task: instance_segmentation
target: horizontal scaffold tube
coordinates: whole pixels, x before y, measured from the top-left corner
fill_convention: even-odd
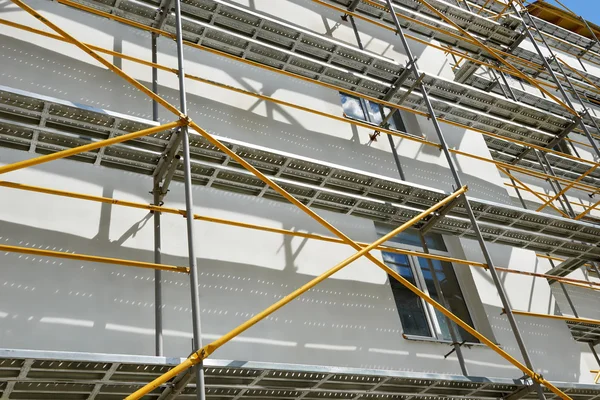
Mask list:
[[[75,260],[99,263],[119,265],[125,266],[160,270],[184,273],[189,273],[189,268],[181,266],[177,266],[130,260],[81,254],[50,250],[26,247],[7,245],[0,245],[0,252],[5,252],[27,254],[36,256]]]
[[[165,107],[187,121],[187,125],[255,176],[306,214],[356,250],[358,254],[363,255],[420,297],[433,307],[452,320],[468,332],[472,334],[502,357],[535,381],[545,386],[556,395],[566,399],[570,397],[540,375],[527,367],[470,326],[413,285],[408,281],[375,257],[367,252],[368,247],[361,247],[346,235],[284,189],[231,149],[186,116],[178,114],[178,110]],[[108,68],[145,93],[149,90],[129,75],[100,57],[99,55],[52,23],[20,0],[10,0],[14,3],[50,28],[58,32],[64,37],[68,37],[76,46],[92,56],[103,64],[107,64]],[[158,97],[163,105],[168,102],[151,92],[150,98]],[[452,197],[461,190],[467,190],[462,188],[446,199]]]
[[[545,68],[542,65],[531,62],[513,54],[502,51],[498,49],[492,49],[499,55],[511,59],[513,63],[502,68],[481,60],[474,58],[467,53],[455,50],[451,47],[442,48],[425,40],[420,39],[410,35],[406,35],[407,38],[427,46],[433,47],[445,52],[455,55],[479,65],[511,75],[521,79],[529,80],[533,87],[537,87],[542,92],[547,94],[546,90],[539,86],[544,86],[553,89],[558,89],[555,85],[551,83],[527,76],[521,71],[514,68],[506,68],[519,64],[539,72],[544,72]],[[496,58],[488,49],[481,46],[475,38],[465,31],[470,37],[462,36],[454,33],[448,30],[399,13],[395,13],[398,17],[407,21],[411,24],[416,24],[452,37],[456,39],[465,41],[488,52],[490,58]],[[323,6],[324,6],[352,16],[387,30],[396,31],[393,27],[354,12],[349,11],[341,7],[329,4],[321,0],[311,0]],[[362,0],[367,4],[383,10],[387,10],[387,6],[371,0]],[[584,90],[588,90],[597,94],[600,92],[595,85],[591,88],[575,82],[574,85]],[[560,76],[562,81],[566,81],[566,77]]]
[[[353,125],[369,129],[376,129],[384,133],[430,146],[440,148],[439,144],[427,140],[421,137],[375,126],[375,125],[327,113],[274,98],[216,82],[186,73],[186,78],[260,99],[281,105]],[[449,150],[454,153],[463,156],[494,164],[499,168],[506,167],[538,179],[556,179],[566,184],[571,184],[572,180],[560,177],[555,178],[544,173],[477,156],[454,149]],[[484,131],[477,131],[481,134],[538,150],[588,164],[594,167],[600,164],[539,146]],[[177,69],[154,63],[96,46],[85,44],[91,49],[148,66],[177,74]],[[9,21],[0,19],[0,24],[6,25],[38,34],[57,40],[67,41],[59,36]],[[596,187],[583,184],[575,184],[575,188],[593,193],[598,190]],[[347,92],[354,95],[361,96],[359,93]],[[342,87],[337,89],[343,91]],[[466,127],[471,130],[475,129]]]
[[[131,133],[122,135],[88,144],[67,149],[53,153],[1,166],[0,167],[0,174],[3,174],[21,169],[64,158],[119,143],[149,135],[161,132],[184,125],[187,121],[180,120],[177,121]]]
[[[182,209],[160,206],[80,193],[60,190],[5,181],[0,181],[0,187],[64,197],[133,208],[137,209],[176,215],[186,216],[186,211]],[[213,223],[261,231],[339,244],[344,244],[343,240],[334,237],[267,226],[195,214],[194,219],[200,221]],[[414,256],[487,269],[487,265],[480,262],[404,249],[382,245],[377,247],[376,250]],[[497,270],[502,272],[555,280],[563,283],[595,290],[600,290],[600,284],[583,280],[512,269],[501,267],[496,267]],[[538,255],[539,257],[562,261],[561,258]],[[368,243],[360,242],[355,242],[364,247]]]
[[[270,66],[249,60],[243,59],[233,55],[195,43],[184,40],[184,45],[257,67],[312,83],[351,95],[361,97],[367,100],[379,103],[385,106],[428,118],[428,114],[411,108],[388,102],[356,92],[345,89],[338,86],[286,71],[281,70]],[[592,165],[597,164],[593,161],[587,160],[540,146],[535,145],[512,139],[486,131],[442,118],[438,118],[438,120],[447,124],[461,128],[477,132],[485,135],[521,145],[526,146],[574,160]],[[59,3],[126,24],[150,32],[156,33],[169,38],[174,36],[169,32],[148,27],[142,24],[87,6],[68,0],[57,0]],[[18,24],[12,23],[14,27]]]
[[[545,314],[530,312],[516,310],[512,310],[513,314],[518,315],[532,317],[537,317],[541,318],[561,320],[568,321],[576,323],[584,323],[594,325],[600,325],[600,320],[586,318],[576,317],[572,317],[561,315],[555,315]]]
[[[337,265],[280,300],[216,340],[200,349],[183,362],[127,397],[126,400],[136,400],[141,398],[192,366],[198,364],[219,348],[235,337],[242,333],[321,282],[363,255],[371,258],[368,252],[409,227],[444,204],[450,202],[467,189],[462,188],[453,194],[394,230],[367,246]],[[422,299],[449,318],[458,325],[477,338],[507,360],[531,377],[537,382],[546,386],[551,391],[564,399],[571,399],[567,395],[540,375],[526,367],[480,333],[430,297],[392,269],[379,261],[377,265]]]
[[[414,225],[421,220],[466,192],[467,188],[463,187],[457,191],[411,219],[349,257],[292,292],[222,336],[195,352],[186,360],[128,396],[125,400],[136,400],[141,398],[192,366],[197,364],[228,342],[289,303],[333,275],[378,246]]]

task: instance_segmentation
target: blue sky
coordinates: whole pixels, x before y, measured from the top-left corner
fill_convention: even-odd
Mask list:
[[[593,22],[600,25],[600,0],[560,0],[560,2],[569,8],[577,14],[582,16],[589,21]],[[556,5],[560,7],[554,0],[546,0],[550,3]]]

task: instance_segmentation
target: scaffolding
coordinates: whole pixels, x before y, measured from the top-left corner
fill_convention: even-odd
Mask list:
[[[600,392],[591,385],[552,383],[536,372],[513,315],[564,320],[575,340],[588,344],[600,366],[595,347],[600,341],[600,321],[580,317],[564,285],[600,291],[600,283],[566,277],[582,265],[598,272],[600,225],[593,212],[600,204],[573,203],[565,196],[570,189],[597,195],[600,187],[600,119],[589,106],[600,104],[600,79],[587,71],[581,60],[600,66],[600,43],[588,23],[568,10],[557,10],[577,20],[589,31],[588,37],[574,34],[529,14],[529,9],[544,7],[539,1],[527,7],[518,0],[461,0],[455,4],[441,0],[311,0],[315,5],[335,11],[355,29],[357,47],[223,0],[55,0],[61,4],[149,32],[153,60],[149,61],[81,42],[21,0],[10,0],[55,33],[0,19],[0,24],[74,45],[153,100],[152,121],[0,86],[0,141],[13,147],[36,151],[45,155],[0,167],[1,174],[68,157],[154,176],[152,205],[0,180],[0,187],[151,211],[154,224],[154,263],[5,245],[0,245],[0,251],[155,269],[156,356],[162,357],[162,271],[189,274],[194,351],[187,359],[140,358],[134,362],[88,355],[31,354],[25,351],[0,353],[0,369],[18,369],[18,378],[26,380],[33,370],[55,376],[56,362],[74,363],[72,385],[90,385],[83,377],[90,362],[103,365],[88,397],[93,400],[105,387],[132,400],[151,394],[166,400],[185,393],[202,400],[208,396],[265,397],[269,380],[284,372],[292,389],[303,379],[311,383],[278,396],[294,398],[341,396],[348,398],[429,394],[475,398],[520,398],[525,397],[600,398]],[[368,259],[445,316],[464,377],[426,375],[416,383],[406,374],[345,369],[341,374],[332,370],[254,363],[238,368],[211,361],[212,352],[362,256]],[[198,288],[198,268],[194,251],[194,224],[196,220],[341,244],[352,247],[356,253],[213,342],[203,345]],[[195,81],[374,131],[371,140],[384,133],[389,137],[400,180],[212,135],[188,116],[185,80]],[[518,347],[523,364],[451,312],[438,281],[439,303],[369,253],[373,250],[383,250],[487,270],[493,280]],[[204,51],[379,104],[382,122],[358,121],[209,80],[184,71],[184,49]],[[333,236],[311,234],[194,214],[192,194],[193,184],[289,202],[327,229]],[[542,278],[561,286],[574,316],[537,314],[512,309],[498,272]],[[391,138],[396,137],[437,148],[443,153],[454,182],[452,193],[407,182]],[[510,180],[522,203],[521,208],[470,197],[455,164],[458,156],[492,164]],[[455,331],[460,326],[521,371],[525,377],[514,381],[469,378]],[[398,227],[372,243],[356,242],[312,210],[323,209],[393,224]],[[189,266],[166,265],[161,262],[161,218],[166,214],[185,216]],[[533,250],[554,265],[545,275],[496,266],[485,243],[496,243]],[[428,230],[477,240],[485,263],[430,254],[423,236]],[[357,25],[367,23],[395,33],[408,60],[405,64],[363,49]],[[435,48],[453,57],[454,81],[421,71],[408,41]],[[445,124],[481,133],[490,149],[492,160],[448,147],[444,133]],[[397,110],[428,118],[436,131],[437,143],[416,134],[390,129],[386,123]],[[152,68],[152,90],[104,58],[102,53]],[[385,242],[411,226],[420,231],[423,252],[386,247]],[[158,70],[178,75],[179,108],[158,94]],[[177,69],[157,63],[158,36],[174,39],[177,46]],[[162,206],[173,179],[185,182],[185,210]],[[555,194],[538,193],[518,178],[516,173],[548,182]],[[209,382],[242,377],[245,381],[237,388],[221,388]],[[508,79],[520,79],[540,91],[538,95],[510,86]],[[541,201],[538,209],[530,211],[519,193],[527,192]],[[555,49],[580,59],[581,68],[570,65],[555,54]],[[358,390],[346,390],[341,380],[365,380],[369,381]],[[158,106],[172,113],[174,122],[158,124]],[[56,126],[79,127],[94,135],[92,140]],[[117,388],[110,379],[127,370],[129,381]],[[593,161],[580,156],[574,144],[591,149]],[[3,399],[18,390],[16,380],[4,388]],[[536,51],[519,47],[527,38]],[[429,36],[442,45],[422,39]]]

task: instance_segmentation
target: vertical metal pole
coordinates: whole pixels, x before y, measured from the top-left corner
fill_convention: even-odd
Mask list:
[[[514,101],[517,101],[516,95],[514,93],[503,71],[499,70],[498,72],[507,90]],[[498,64],[497,62],[496,65],[500,66],[499,62]]]
[[[511,176],[510,180],[512,184],[515,188],[517,195],[523,208],[526,209],[528,208],[521,194],[520,190],[517,185],[513,178]]]
[[[493,77],[494,81],[499,87],[503,94],[506,98],[509,98],[509,95],[502,85],[499,81],[500,79],[496,73],[492,68],[488,68],[490,72]],[[492,86],[488,88],[489,92],[494,87]],[[517,100],[513,97],[510,98],[515,101]]]
[[[162,306],[162,271],[155,268],[154,273],[155,283],[154,287],[155,291],[155,356],[163,356],[163,329]],[[161,213],[157,211],[153,211],[154,233],[154,262],[158,264],[162,264],[161,249]],[[153,204],[159,206],[161,201],[160,196],[161,192],[160,183],[155,176],[153,184]],[[152,62],[157,65],[157,34],[151,33]],[[158,92],[158,73],[157,69],[152,67],[152,91],[157,94]],[[158,104],[154,99],[152,102],[152,113],[153,121],[158,121]]]
[[[511,6],[516,15],[518,15],[529,39],[532,43],[538,54],[541,57],[545,67],[552,77],[564,100],[570,108],[574,109],[573,104],[558,79],[548,60],[543,55],[540,48],[528,27],[529,28],[515,4],[511,1]],[[554,53],[541,33],[530,14],[525,10],[524,14],[527,16],[532,26],[551,55],[551,60],[554,60],[558,65],[567,83],[572,87],[569,76],[565,75]],[[594,149],[596,156],[600,158],[600,150],[583,120],[579,115],[577,115],[578,121],[588,140]],[[579,98],[581,105],[586,109],[580,98]],[[574,91],[577,98],[576,92]]]
[[[474,214],[466,196],[463,196],[464,206],[472,226],[471,226],[479,244],[490,273],[496,287],[510,325],[524,361],[526,365],[529,369],[534,370],[532,363],[514,317],[511,306],[486,245]],[[430,101],[424,84],[420,82],[419,86],[426,106],[430,117],[433,124],[441,146],[457,187],[462,187],[463,185],[449,150],[442,131]],[[415,59],[392,6],[391,0],[386,0],[389,11],[394,21],[396,31],[400,38],[410,62],[413,62],[414,68],[411,68],[415,80],[419,79],[419,74]],[[539,399],[545,399],[543,391],[539,383],[533,382],[538,394]]]
[[[542,151],[534,150],[540,164],[545,173],[550,175],[556,177],[551,165],[548,160],[546,156]],[[573,219],[576,215],[573,209],[564,192],[560,197],[563,201],[560,201],[564,211]],[[553,183],[549,178],[548,181],[550,185],[555,192],[555,194],[562,192],[562,187],[556,178]]]
[[[180,130],[182,137],[184,177],[186,212],[186,217],[188,248],[191,303],[192,313],[193,337],[195,348],[198,349],[202,347],[201,332],[200,307],[198,285],[198,269],[194,249],[194,230],[192,189],[191,168],[188,125],[183,125]],[[176,37],[179,78],[180,112],[186,116],[187,114],[185,79],[184,68],[183,45],[181,15],[181,0],[175,0]],[[201,362],[195,367],[196,383],[196,398],[199,400],[205,400],[205,392],[203,363]]]
[[[393,139],[391,135],[387,134],[388,140],[399,175],[401,180],[406,180]],[[354,32],[359,49],[363,50],[364,48],[363,44],[358,31],[356,23],[352,15],[348,15],[348,19],[349,19]],[[386,119],[383,106],[379,104],[379,110],[382,120],[385,121]],[[368,107],[368,105],[365,101],[360,103],[365,107]],[[369,118],[368,114],[369,110],[367,109],[365,110],[366,118]],[[403,126],[404,132],[406,130]]]
[[[154,270],[155,284],[155,356],[163,356],[164,352],[163,347],[163,329],[162,306],[162,271],[158,270]],[[161,213],[157,211],[153,211],[154,233],[154,261],[157,265],[162,263],[161,250]],[[153,188],[154,205],[160,205],[160,185],[155,184]]]
[[[573,314],[576,318],[579,318],[579,316],[574,305],[570,296],[565,286],[562,282],[559,282],[559,283],[564,294],[568,302]],[[595,349],[594,344],[590,342],[588,344],[592,353],[594,356],[599,366],[600,366],[600,358],[598,354]],[[552,264],[554,265],[554,264],[551,259]]]
[[[448,326],[451,338],[463,375],[468,377],[468,372],[464,360],[460,343],[459,344],[456,324],[447,317],[445,317],[447,326]],[[440,302],[446,309],[450,310],[449,304],[443,292],[437,276],[435,270],[432,260],[430,258],[426,258],[432,277],[433,282],[437,292],[438,292]],[[424,235],[420,230],[419,235],[424,253],[429,254],[429,249],[425,239]]]

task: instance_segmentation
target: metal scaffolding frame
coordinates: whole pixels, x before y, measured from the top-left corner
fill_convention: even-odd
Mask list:
[[[600,227],[581,221],[599,202],[576,214],[565,194],[571,188],[597,193],[600,176],[596,162],[565,155],[551,148],[560,140],[574,141],[567,137],[577,123],[599,157],[600,152],[594,140],[600,133],[597,119],[586,107],[584,99],[600,94],[591,75],[577,71],[554,55],[551,48],[562,40],[545,41],[547,26],[539,30],[533,17],[512,4],[496,11],[492,21],[469,11],[471,17],[460,25],[447,16],[464,9],[441,1],[393,0],[312,0],[328,7],[338,9],[333,3],[343,4],[357,35],[354,16],[385,26],[391,22],[408,57],[407,66],[363,51],[359,41],[359,50],[220,0],[206,0],[207,23],[182,17],[182,0],[163,0],[146,24],[126,17],[135,7],[112,15],[105,10],[112,6],[91,1],[57,1],[151,32],[152,62],[129,58],[153,68],[152,91],[97,54],[110,51],[82,43],[19,0],[11,1],[59,34],[53,35],[1,19],[1,23],[72,43],[152,99],[154,124],[139,120],[128,122],[120,132],[113,129],[128,118],[114,115],[113,128],[107,138],[83,145],[80,138],[69,136],[73,147],[62,149],[50,140],[42,146],[37,138],[22,139],[28,124],[1,120],[0,140],[50,148],[51,154],[0,167],[0,174],[75,155],[122,162],[122,158],[103,149],[129,141],[166,142],[160,158],[129,145],[126,150],[136,152],[152,162],[129,162],[131,169],[148,170],[154,175],[153,204],[147,205],[0,181],[0,186],[148,210],[154,213],[155,263],[149,263],[1,245],[0,250],[156,269],[156,354],[162,355],[160,270],[188,273],[190,277],[194,348],[191,356],[126,398],[135,400],[179,375],[173,392],[185,390],[192,376],[179,374],[193,366],[196,372],[196,398],[205,399],[203,361],[222,345],[363,255],[449,318],[454,348],[467,375],[454,331],[454,323],[469,332],[530,377],[540,399],[545,397],[542,385],[561,398],[569,398],[565,392],[534,371],[513,315],[535,315],[512,310],[497,271],[524,274],[558,281],[563,288],[575,317],[544,316],[567,321],[574,337],[587,342],[598,360],[592,342],[596,341],[598,321],[578,317],[563,283],[597,290],[596,284],[563,277],[559,274],[536,274],[496,267],[487,251],[486,240],[568,257],[564,262],[600,259],[597,239]],[[398,158],[394,155],[402,181],[392,180],[220,138],[208,133],[187,116],[185,79],[192,79],[222,87],[226,86],[184,73],[184,44],[346,92],[381,104],[382,125],[346,121],[361,127],[370,126],[388,135],[394,151],[393,135],[440,148],[445,155],[457,189],[452,195],[405,182]],[[208,187],[217,180],[244,189],[252,194],[291,202],[334,234],[337,238],[303,234],[308,238],[348,244],[358,252],[212,343],[202,347],[193,221],[197,219],[286,234],[302,234],[194,215],[191,193],[193,180],[201,176]],[[429,229],[477,239],[486,263],[450,259],[474,267],[482,267],[490,272],[525,363],[519,362],[449,311],[442,293],[440,305],[369,253],[372,249],[381,249],[384,242],[416,223],[423,235]],[[423,30],[468,53],[452,52],[501,76],[504,89],[497,79],[486,87],[488,92],[497,87],[505,96],[488,97],[473,80],[466,86],[420,72],[405,35],[406,28],[422,34]],[[539,198],[544,205],[534,213],[467,197],[452,154],[494,163],[516,185]],[[317,215],[308,205],[392,222],[400,226],[371,244],[355,242]],[[504,161],[499,151],[491,161],[447,147],[440,122],[481,132],[490,146],[495,140],[518,149]],[[189,267],[163,265],[160,252],[160,219],[163,212],[186,216]],[[241,15],[237,25],[260,20],[257,30],[282,29],[299,32],[288,52],[257,40],[260,35],[253,34],[253,41],[213,25],[215,19]],[[399,109],[429,118],[437,133],[439,144],[387,128],[384,123]],[[537,69],[532,79],[522,63],[516,68],[503,57],[525,58],[512,54],[527,35],[534,44],[546,70]],[[179,109],[158,95],[157,72],[160,68],[179,74]],[[521,77],[556,103],[536,100],[525,107],[523,93],[514,94],[504,74]],[[171,69],[157,64],[157,36],[165,35],[176,40],[178,69]],[[172,178],[184,179],[186,210],[174,210],[161,206]],[[554,182],[555,195],[540,196],[512,175],[511,171]],[[316,185],[295,182],[293,167],[305,163],[325,169]],[[5,88],[0,88],[20,108],[15,98],[44,104],[45,114],[54,105],[77,108],[73,105]],[[330,54],[324,62],[296,53],[297,48],[312,41]],[[363,196],[352,194],[334,180],[344,176],[362,177]],[[235,88],[228,89],[334,119],[345,119]],[[265,56],[245,57],[259,48],[283,54],[283,65],[274,64]],[[545,59],[521,14],[526,16],[553,58]],[[156,124],[159,104],[179,119],[163,126]],[[584,110],[580,116],[560,82],[564,81]],[[44,127],[42,119],[36,130],[48,138],[62,133]],[[544,76],[550,76],[563,101],[548,91]],[[412,252],[428,260],[450,258],[430,255],[423,239],[423,253]],[[273,176],[258,170],[269,162],[278,166]],[[250,43],[240,57],[235,51],[236,41]],[[600,56],[588,45],[582,56],[600,60]],[[547,205],[568,218],[540,213]],[[516,27],[515,14],[523,25],[523,32],[514,34],[509,27]],[[511,395],[525,395],[530,391],[526,382]],[[529,152],[540,158],[539,168],[529,163]],[[387,190],[397,200],[393,204],[380,198]],[[269,156],[262,163],[247,157],[258,153]],[[25,378],[33,363],[24,360],[22,373]],[[488,103],[473,124],[474,109]],[[474,35],[496,40],[491,48]],[[155,7],[137,0],[137,11]],[[197,161],[198,149],[213,158]],[[229,40],[229,50],[216,46],[223,39]],[[551,203],[562,199],[564,214]],[[388,378],[367,391],[375,394]],[[230,160],[246,170],[229,168]],[[383,105],[393,108],[386,117],[383,113]],[[463,74],[457,81],[467,81],[477,69],[467,77]],[[444,98],[443,91],[460,95]],[[117,369],[107,371],[106,382]],[[194,44],[188,40],[196,35],[200,39]],[[417,3],[411,10],[403,3]],[[499,109],[510,110],[511,119]],[[488,10],[489,0],[479,10]],[[410,22],[404,27],[398,17]],[[497,39],[510,36],[504,44]],[[218,161],[217,152],[227,157]],[[212,49],[205,47],[203,41],[211,43]],[[252,385],[265,378],[263,373]],[[432,15],[444,22],[432,21]],[[113,51],[117,57],[128,57]],[[5,110],[10,102],[0,105]]]

